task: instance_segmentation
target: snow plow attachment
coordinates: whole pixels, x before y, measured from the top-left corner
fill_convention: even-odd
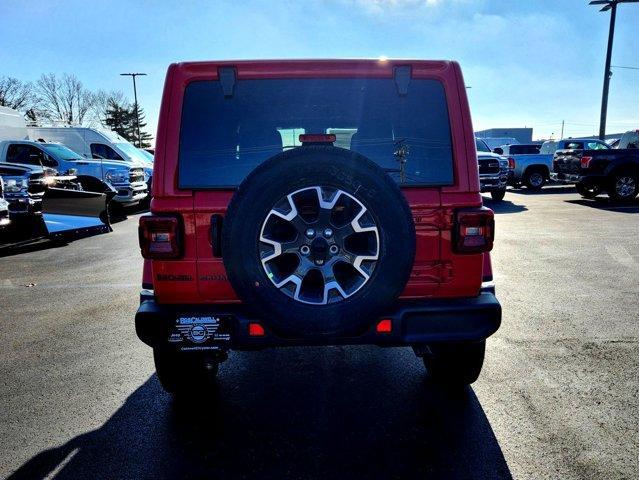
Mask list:
[[[97,192],[49,187],[42,198],[42,217],[49,236],[75,235],[85,233],[104,233],[112,231],[109,220],[108,204],[116,193],[112,189],[105,192]]]

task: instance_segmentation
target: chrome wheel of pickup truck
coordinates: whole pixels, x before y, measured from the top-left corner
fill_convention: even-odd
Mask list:
[[[613,187],[611,190],[610,194],[615,200],[622,201],[630,201],[638,194],[638,180],[636,177],[629,174],[621,174],[615,176],[613,180]]]
[[[338,302],[351,296],[367,283],[379,257],[379,232],[374,220],[364,205],[352,195],[339,189],[316,186],[312,186],[295,191],[282,198],[268,213],[262,225],[259,241],[259,249],[262,266],[274,286],[294,300],[305,303],[321,305]]]

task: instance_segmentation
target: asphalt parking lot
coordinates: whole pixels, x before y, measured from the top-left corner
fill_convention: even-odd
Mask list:
[[[493,257],[497,290],[504,312],[502,328],[489,340],[484,371],[473,387],[455,399],[424,382],[423,366],[409,349],[382,349],[375,347],[296,348],[233,354],[221,367],[215,396],[190,405],[175,404],[161,389],[154,374],[150,349],[137,340],[133,326],[142,265],[137,246],[137,214],[115,225],[113,233],[81,239],[57,248],[39,248],[0,259],[0,397],[0,476],[12,478],[296,478],[636,478],[639,473],[639,379],[639,308],[639,203],[620,207],[601,201],[582,200],[570,187],[551,187],[538,194],[509,191],[503,203],[485,202],[497,211],[497,235]]]

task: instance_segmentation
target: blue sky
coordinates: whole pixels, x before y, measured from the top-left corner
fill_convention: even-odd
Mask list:
[[[566,121],[566,135],[594,134],[598,127],[604,59],[609,16],[582,0],[505,1],[501,0],[331,0],[317,1],[237,0],[162,2],[122,0],[104,1],[4,0],[0,1],[0,74],[34,81],[43,73],[75,73],[90,89],[120,89],[132,97],[130,79],[118,76],[121,71],[142,71],[149,75],[139,80],[139,102],[146,110],[150,131],[154,134],[166,67],[176,61],[212,59],[397,57],[402,58],[454,59],[460,62],[465,76],[476,130],[492,127],[533,126],[535,138],[559,134],[562,120]],[[608,132],[639,128],[639,70],[614,69],[609,107]],[[620,5],[612,64],[639,67],[639,3]]]

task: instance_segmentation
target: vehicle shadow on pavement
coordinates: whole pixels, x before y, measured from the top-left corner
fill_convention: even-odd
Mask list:
[[[592,208],[623,213],[639,213],[639,200],[629,203],[622,203],[616,202],[606,197],[597,197],[594,199],[588,199],[566,200],[567,203],[585,206]]]
[[[52,239],[47,237],[39,237],[23,239],[17,238],[9,238],[7,242],[0,244],[0,258],[10,256],[28,253],[37,251],[64,247],[75,241],[91,237],[108,233],[106,226],[89,230],[76,232],[62,237]]]
[[[526,206],[513,203],[512,201],[507,200],[497,201],[493,201],[492,199],[483,197],[483,204],[493,210],[495,214],[501,214],[518,213],[529,210]]]
[[[531,190],[527,188],[515,188],[507,190],[507,194],[525,195],[529,195],[560,194],[576,193],[576,188],[572,185],[547,185],[539,190]]]
[[[416,359],[403,373],[377,362],[377,370],[359,371],[358,359],[339,362],[340,350],[323,365],[308,365],[308,356],[297,353],[297,364],[289,364],[286,371],[269,361],[261,362],[255,353],[252,362],[242,362],[221,378],[211,398],[183,403],[174,401],[162,391],[155,375],[138,388],[101,428],[74,438],[62,446],[41,452],[17,470],[9,479],[42,479],[50,475],[58,479],[155,478],[331,478],[441,478],[512,479],[511,474],[491,427],[476,396],[470,388],[455,395],[436,390],[428,385],[415,367]]]

